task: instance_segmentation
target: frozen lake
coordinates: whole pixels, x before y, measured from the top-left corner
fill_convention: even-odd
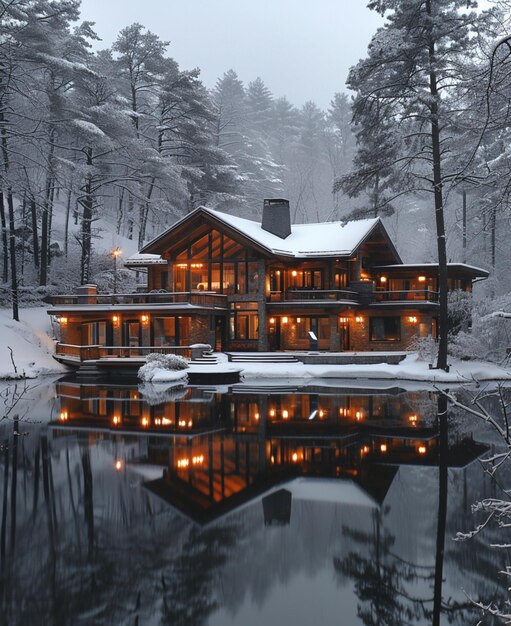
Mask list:
[[[484,473],[477,459],[499,444],[486,425],[459,412],[450,414],[448,448],[442,449],[436,421],[436,395],[432,390],[404,388],[389,380],[379,385],[354,381],[346,388],[315,384],[302,388],[236,386],[232,387],[140,388],[126,380],[81,382],[70,377],[55,381],[42,379],[3,387],[0,432],[0,614],[8,626],[68,624],[253,626],[433,624],[435,597],[442,624],[476,624],[480,616],[469,599],[499,602],[505,595],[505,580],[497,574],[507,563],[507,552],[490,548],[489,543],[503,543],[503,532],[493,528],[465,543],[452,541],[457,532],[470,530],[477,522],[470,505],[482,497],[501,496],[498,485]],[[445,530],[445,552],[438,551],[438,525]],[[447,473],[439,472],[439,460],[447,466]],[[439,503],[447,495],[446,511]]]

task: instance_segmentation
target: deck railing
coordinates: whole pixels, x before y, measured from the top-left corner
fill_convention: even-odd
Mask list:
[[[56,345],[56,355],[75,358],[80,361],[91,360],[114,358],[142,358],[151,353],[170,354],[176,354],[188,359],[192,358],[192,348],[188,346],[123,346],[77,345],[58,343]]]
[[[150,305],[173,304],[184,304],[188,303],[197,306],[202,306],[220,308],[226,308],[226,304],[227,296],[223,294],[218,294],[214,292],[147,292],[145,293],[111,294],[71,295],[60,295],[51,297],[51,304],[55,306],[70,305],[126,305],[131,304]]]
[[[311,300],[328,301],[340,301],[359,302],[359,295],[357,292],[348,290],[332,290],[310,289],[290,289],[286,291],[274,291],[270,292],[269,299],[270,302],[287,301],[307,301]]]
[[[427,290],[429,289],[424,289],[420,290],[411,290],[389,291],[377,291],[373,292],[373,302],[389,302],[394,301],[398,302],[409,301],[421,301],[438,302],[438,292]]]

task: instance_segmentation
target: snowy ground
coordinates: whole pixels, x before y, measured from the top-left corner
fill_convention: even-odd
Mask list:
[[[46,312],[46,307],[20,308],[20,322],[13,321],[10,309],[0,309],[0,379],[23,377],[33,378],[37,376],[62,373],[68,370],[52,358],[54,350],[54,343],[51,337],[50,319]],[[19,374],[16,375],[11,359],[9,347],[12,349],[14,361]]]
[[[248,363],[240,364],[243,368],[241,376],[244,381],[257,380],[260,384],[262,380],[309,379],[345,379],[398,380],[421,381],[433,383],[458,383],[478,381],[502,380],[511,382],[511,369],[505,369],[490,363],[478,361],[460,361],[450,358],[450,369],[448,373],[441,370],[430,369],[427,362],[419,360],[416,353],[412,353],[397,365],[390,365],[385,363],[365,365],[322,365],[297,363],[283,364],[261,363]]]

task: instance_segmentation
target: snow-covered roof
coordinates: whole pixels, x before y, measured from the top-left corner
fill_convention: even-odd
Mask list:
[[[400,270],[407,269],[412,271],[416,271],[432,269],[434,270],[438,269],[438,263],[434,263],[396,264],[376,266],[374,269],[387,270]],[[449,270],[458,270],[470,273],[476,276],[486,277],[489,276],[489,271],[481,268],[463,263],[451,262],[446,264]]]
[[[351,256],[377,225],[381,223],[380,218],[358,220],[347,222],[335,222],[300,224],[292,224],[291,229],[291,234],[284,239],[272,233],[263,230],[261,224],[255,221],[228,214],[205,207],[200,207],[176,223],[169,229],[142,248],[142,252],[151,248],[160,241],[172,230],[191,217],[199,212],[203,212],[228,226],[274,255],[300,258],[332,256]]]
[[[162,256],[158,254],[140,253],[140,252],[132,255],[125,260],[124,263],[125,266],[138,266],[157,265],[161,265],[169,263],[160,257]]]

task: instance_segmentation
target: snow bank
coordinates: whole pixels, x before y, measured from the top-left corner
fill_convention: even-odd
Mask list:
[[[178,385],[185,385],[188,380],[188,376],[186,370],[175,371],[163,369],[158,367],[153,367],[144,374],[145,377],[142,380],[153,383],[168,383],[172,382]]]
[[[50,337],[51,330],[49,317],[46,312],[46,307],[20,308],[20,322],[12,321],[12,314],[10,309],[0,309],[0,379],[27,378],[34,378],[40,375],[47,375],[65,372],[67,369],[52,358],[54,351],[54,342]],[[13,367],[9,347],[12,349],[14,361],[18,371],[16,375]]]
[[[313,378],[334,379],[382,379],[424,381],[435,383],[458,383],[475,381],[504,380],[511,380],[511,370],[502,368],[494,364],[480,361],[461,361],[450,359],[450,372],[434,369],[429,369],[428,363],[419,359],[417,354],[410,354],[397,365],[393,365],[382,363],[364,365],[360,364],[332,365],[323,365],[296,363],[283,364],[261,363],[252,363],[242,364],[243,369],[241,374],[242,380],[261,379],[309,379]]]

